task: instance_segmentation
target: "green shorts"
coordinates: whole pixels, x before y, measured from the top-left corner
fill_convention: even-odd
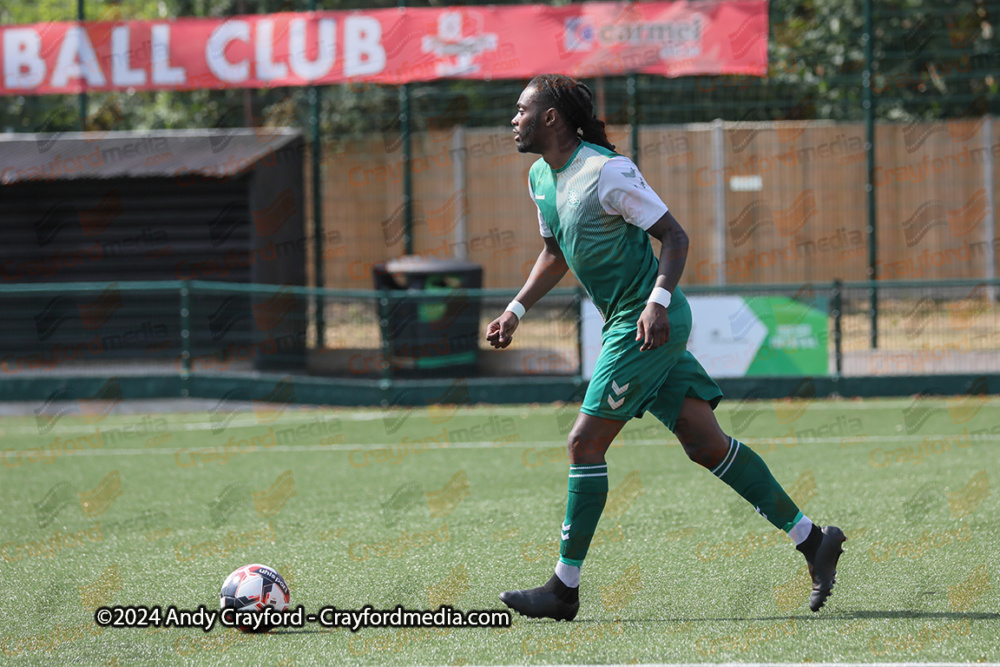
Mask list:
[[[714,410],[724,394],[693,355],[686,349],[692,323],[691,311],[686,299],[667,310],[671,328],[670,340],[667,344],[652,350],[640,351],[641,341],[635,341],[636,328],[620,328],[605,332],[602,337],[602,348],[581,409],[584,414],[623,421],[642,416],[647,410],[673,431],[685,397],[695,397],[709,402]]]

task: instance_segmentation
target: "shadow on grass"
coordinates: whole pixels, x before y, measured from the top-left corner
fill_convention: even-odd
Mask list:
[[[828,617],[853,620],[858,619],[927,619],[958,620],[966,618],[973,620],[1000,620],[1000,613],[978,612],[942,612],[907,610],[888,611],[870,610],[853,610],[855,611],[835,612]]]
[[[611,623],[634,624],[748,622],[787,621],[791,619],[813,621],[843,621],[885,619],[946,620],[983,620],[1000,621],[1000,613],[978,612],[940,612],[913,610],[849,610],[845,611],[813,614],[792,614],[781,616],[744,616],[722,617],[681,617],[652,619],[648,618],[579,618],[566,625]],[[283,628],[272,634],[286,636],[336,633],[338,629]],[[515,617],[515,623],[541,624],[554,623],[549,619],[532,619]]]
[[[627,624],[658,623],[696,623],[786,621],[794,617],[797,620],[834,621],[842,621],[880,619],[952,620],[968,619],[973,620],[991,620],[1000,621],[1000,613],[978,612],[939,612],[915,610],[898,610],[894,611],[878,610],[849,610],[851,611],[792,614],[781,616],[761,616],[701,617],[697,618],[683,617],[652,619],[606,618],[576,619],[573,623],[623,623]],[[521,619],[521,622],[532,623],[542,623],[551,622],[547,619]]]

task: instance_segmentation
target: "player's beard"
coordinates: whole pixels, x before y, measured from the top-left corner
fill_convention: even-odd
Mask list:
[[[533,141],[537,125],[537,119],[532,118],[524,125],[523,130],[518,133],[518,140],[516,146],[519,153],[524,153],[533,152]]]

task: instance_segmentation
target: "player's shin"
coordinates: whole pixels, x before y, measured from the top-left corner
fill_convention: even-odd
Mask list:
[[[565,585],[572,588],[579,587],[580,568],[585,558],[606,502],[608,491],[607,464],[571,464],[569,472],[567,508],[566,517],[561,529],[560,558],[556,568],[556,574]]]
[[[710,470],[745,499],[766,519],[776,527],[784,531],[796,545],[802,545],[812,534],[813,523],[800,510],[775,479],[764,461],[751,448],[730,437],[730,446],[721,463]]]

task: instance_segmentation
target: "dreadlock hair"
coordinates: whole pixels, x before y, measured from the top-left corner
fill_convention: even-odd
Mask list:
[[[533,78],[528,85],[537,91],[538,101],[543,108],[555,108],[573,132],[583,140],[615,151],[615,146],[610,143],[606,133],[605,122],[596,117],[593,102],[593,93],[586,85],[568,76],[556,74],[543,74]]]

